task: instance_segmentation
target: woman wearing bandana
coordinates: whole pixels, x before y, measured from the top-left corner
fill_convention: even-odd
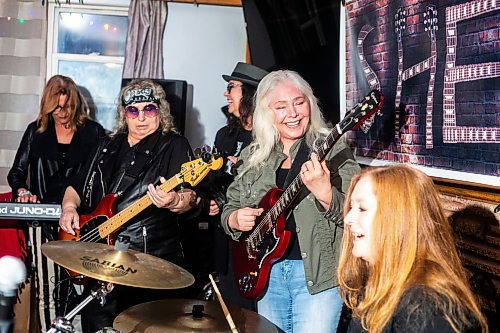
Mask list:
[[[74,230],[79,228],[79,213],[87,213],[93,211],[104,196],[110,193],[119,193],[117,210],[120,211],[132,204],[147,193],[153,204],[128,222],[124,228],[120,230],[118,236],[127,236],[130,240],[130,249],[141,251],[183,266],[184,258],[181,242],[181,233],[178,222],[179,215],[193,209],[199,201],[194,191],[188,189],[165,192],[156,185],[161,177],[168,179],[179,172],[182,164],[192,159],[192,152],[188,141],[177,132],[173,125],[173,120],[162,87],[150,80],[139,79],[131,82],[121,90],[119,97],[120,104],[117,111],[117,128],[111,138],[101,143],[87,170],[66,189],[62,205],[62,212],[59,224],[68,234],[74,234]],[[115,286],[114,291],[107,296],[106,304],[103,308],[96,302],[90,303],[82,312],[82,325],[84,332],[94,332],[106,326],[111,326],[115,317],[125,309],[133,305],[170,296],[159,292],[120,286]]]

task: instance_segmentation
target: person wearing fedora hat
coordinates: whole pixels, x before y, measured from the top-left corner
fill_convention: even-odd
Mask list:
[[[243,148],[249,145],[252,139],[252,125],[254,104],[253,97],[261,79],[268,75],[267,71],[256,66],[239,62],[230,75],[221,75],[228,84],[224,94],[228,103],[226,115],[228,119],[227,124],[218,130],[213,146],[224,156],[224,164],[221,169],[210,174],[207,183],[207,197],[209,204],[209,215],[213,225],[220,225],[220,213],[225,202],[226,189],[234,178],[234,167]],[[214,232],[214,268],[219,277],[219,286],[226,302],[255,311],[255,302],[241,297],[234,280],[230,250],[230,239],[219,226]]]
[[[227,88],[224,94],[228,103],[228,112],[234,117],[229,117],[229,124],[233,129],[240,126],[247,131],[251,131],[252,127],[253,103],[253,96],[260,81],[262,79],[268,74],[268,72],[256,66],[240,62],[236,66],[231,75],[222,75],[223,79],[228,82]]]
[[[221,224],[227,234],[239,244],[239,249],[248,245],[256,262],[263,263],[257,270],[253,265],[246,276],[239,275],[243,292],[257,291],[248,297],[257,297],[258,313],[286,332],[306,332],[325,333],[336,332],[342,308],[342,300],[337,289],[336,271],[342,233],[342,205],[345,193],[352,177],[360,168],[345,140],[338,140],[320,163],[318,154],[313,151],[317,143],[323,142],[331,130],[324,120],[311,86],[296,72],[288,70],[278,70],[268,74],[259,84],[255,96],[255,108],[253,116],[253,141],[241,153],[237,167],[237,174],[226,192],[227,202],[224,206],[221,218]],[[276,187],[283,190],[297,186],[297,178],[303,185],[284,212],[278,208],[285,200],[278,204]],[[278,245],[270,234],[276,235],[271,226],[279,224],[273,213],[283,217],[288,240]],[[236,263],[245,262],[248,251],[234,251],[236,272]],[[280,247],[281,254],[277,256],[270,251]],[[272,207],[267,213],[258,203]],[[263,267],[269,257],[272,266]],[[257,282],[253,277],[265,277]],[[263,230],[272,230],[268,235]]]

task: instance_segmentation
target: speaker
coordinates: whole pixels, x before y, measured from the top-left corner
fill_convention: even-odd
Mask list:
[[[170,105],[170,111],[174,119],[175,127],[179,130],[182,135],[184,135],[185,125],[185,118],[187,107],[187,82],[182,80],[153,79],[150,79],[154,82],[162,86],[166,94],[166,98]],[[128,79],[122,79],[122,83],[121,87],[123,87],[133,79],[126,78]]]

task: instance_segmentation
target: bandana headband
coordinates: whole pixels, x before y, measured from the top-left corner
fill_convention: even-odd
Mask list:
[[[160,103],[160,99],[159,98],[155,98],[153,93],[153,89],[149,88],[139,88],[137,89],[133,89],[128,91],[123,95],[122,100],[122,106],[126,107],[127,106],[131,104],[145,102],[154,102],[159,104]]]

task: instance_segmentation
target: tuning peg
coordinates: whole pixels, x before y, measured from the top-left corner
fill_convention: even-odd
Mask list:
[[[208,152],[203,152],[201,155],[202,160],[206,163],[207,163],[211,162],[212,158],[212,155]]]
[[[205,144],[202,148],[204,152],[208,152],[208,154],[211,150],[211,147],[210,146]]]
[[[214,146],[212,149],[212,154],[215,156],[220,156],[220,152],[218,151],[217,147]]]
[[[194,149],[194,155],[197,159],[198,158],[200,157],[202,153],[202,149],[198,147]]]

